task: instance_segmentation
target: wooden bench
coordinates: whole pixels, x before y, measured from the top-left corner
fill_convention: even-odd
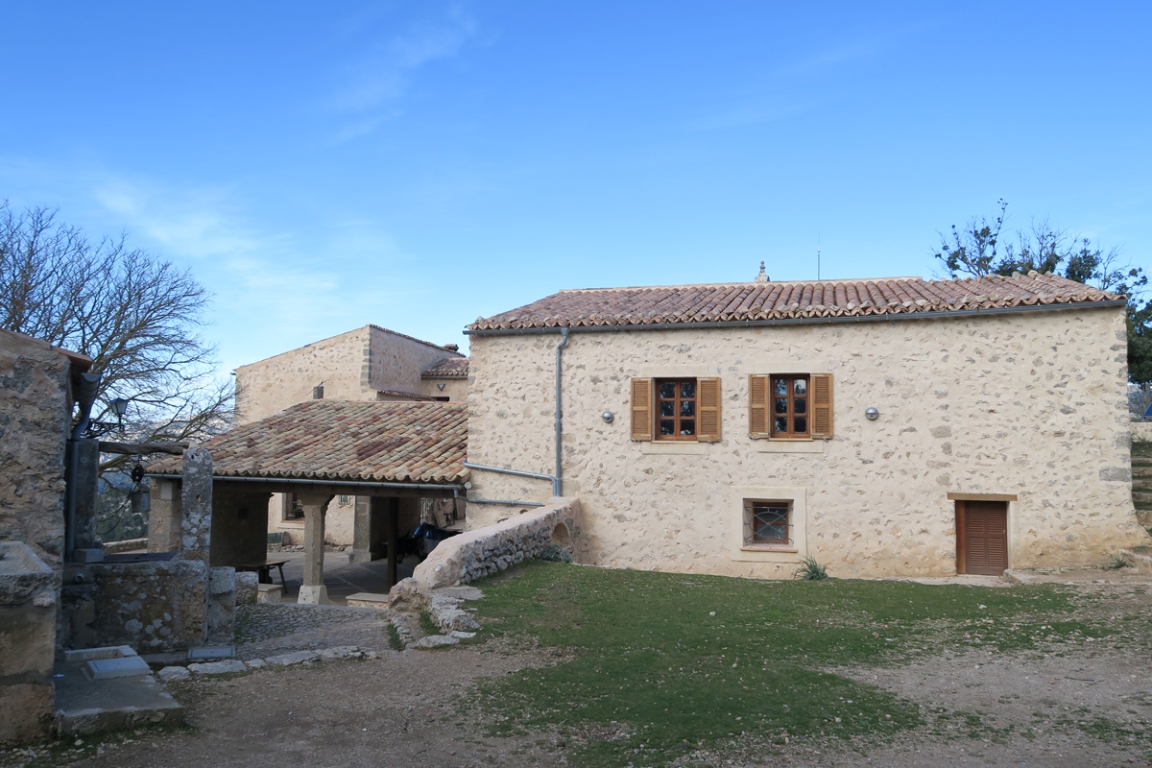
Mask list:
[[[277,561],[266,561],[262,563],[255,563],[241,564],[234,566],[236,571],[247,572],[256,572],[260,583],[268,584],[273,583],[270,572],[273,567],[278,569],[282,587],[286,590],[286,584],[283,572],[283,566],[289,561],[285,560]]]

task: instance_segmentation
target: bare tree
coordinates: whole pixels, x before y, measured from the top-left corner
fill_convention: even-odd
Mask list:
[[[130,400],[125,422],[125,436],[141,442],[203,438],[228,428],[232,398],[231,384],[217,384],[214,374],[214,350],[199,335],[209,294],[189,273],[127,244],[126,239],[89,241],[79,229],[56,221],[54,211],[36,207],[17,214],[6,202],[0,205],[0,327],[20,332],[90,356],[94,362],[92,371],[102,376],[98,400],[105,409],[113,397]],[[101,466],[105,471],[122,467],[129,457],[112,455]]]

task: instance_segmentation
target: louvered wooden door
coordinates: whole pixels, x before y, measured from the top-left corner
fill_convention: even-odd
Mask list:
[[[958,562],[960,573],[1000,576],[1008,566],[1007,525],[1007,502],[970,500],[957,502]]]

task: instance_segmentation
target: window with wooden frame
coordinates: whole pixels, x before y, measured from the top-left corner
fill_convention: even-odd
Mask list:
[[[721,440],[720,378],[634,378],[632,382],[631,426],[632,439],[639,441],[681,441],[714,442]]]
[[[744,507],[743,544],[745,548],[763,547],[767,548],[778,547],[787,548],[793,546],[791,517],[793,504],[789,501],[776,501],[744,499]]]
[[[832,437],[833,419],[832,374],[790,374],[754,374],[749,377],[749,435],[754,438],[783,439],[826,439]]]

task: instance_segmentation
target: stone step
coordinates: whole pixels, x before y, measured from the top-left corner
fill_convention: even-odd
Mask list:
[[[1134,490],[1132,494],[1133,502],[1136,504],[1152,504],[1152,492]]]

